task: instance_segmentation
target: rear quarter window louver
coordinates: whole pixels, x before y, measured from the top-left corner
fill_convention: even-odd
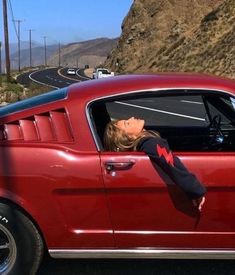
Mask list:
[[[0,141],[17,141],[48,142],[73,142],[73,137],[72,132],[68,117],[64,109],[60,109],[44,113],[37,114],[33,116],[20,119],[19,120],[2,125],[0,129]]]

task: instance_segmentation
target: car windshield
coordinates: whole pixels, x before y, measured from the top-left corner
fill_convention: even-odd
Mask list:
[[[111,73],[107,70],[101,70],[99,71],[103,73],[101,74],[109,74]]]

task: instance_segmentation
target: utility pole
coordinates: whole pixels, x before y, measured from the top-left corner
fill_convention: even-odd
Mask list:
[[[32,68],[32,45],[31,32],[34,30],[30,29],[28,30],[29,32],[29,56],[30,64],[30,68]]]
[[[0,86],[2,86],[2,54],[1,56],[2,50],[2,43],[0,40]]]
[[[61,46],[59,41],[59,51],[58,49],[59,53],[59,60],[58,65],[60,68],[61,64]]]
[[[4,31],[5,49],[5,54],[6,70],[7,82],[10,82],[10,61],[9,46],[8,29],[7,9],[7,7],[6,0],[3,0],[3,11],[4,27]]]
[[[44,36],[43,39],[44,37],[44,57],[45,63],[45,67],[47,67],[47,52],[46,49],[47,51],[46,46],[46,38],[48,37]]]
[[[18,43],[18,70],[20,73],[21,67],[21,63],[20,59],[21,57],[20,50],[21,52],[20,37],[20,23],[23,21],[21,20],[13,20],[18,23],[18,29],[17,33]]]

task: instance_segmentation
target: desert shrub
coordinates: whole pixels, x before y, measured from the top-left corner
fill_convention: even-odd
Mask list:
[[[217,14],[217,10],[213,10],[213,11],[206,15],[201,22],[202,24],[207,23],[211,21],[219,20],[218,19]]]
[[[40,85],[34,82],[31,82],[25,94],[25,97],[30,97],[41,94],[46,92],[51,91],[54,89],[50,87],[42,85]]]
[[[9,92],[15,93],[18,94],[23,92],[23,90],[22,86],[18,85],[14,83],[9,82],[8,84],[7,82],[5,89],[4,87],[4,91]]]
[[[170,53],[174,50],[180,46],[181,46],[185,39],[185,37],[181,37],[180,39],[170,46],[166,52],[165,51],[164,55],[169,55],[169,53]]]
[[[148,67],[150,68],[155,67],[157,64],[157,62],[155,61]]]

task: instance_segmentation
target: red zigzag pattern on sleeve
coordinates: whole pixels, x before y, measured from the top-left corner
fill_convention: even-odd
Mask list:
[[[169,152],[168,153],[165,147],[161,147],[161,146],[157,144],[157,152],[160,158],[161,156],[165,158],[166,162],[173,166],[174,166],[173,156],[171,151]]]

